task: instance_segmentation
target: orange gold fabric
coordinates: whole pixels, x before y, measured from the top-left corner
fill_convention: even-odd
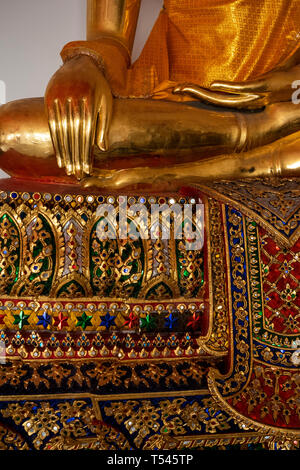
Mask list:
[[[243,81],[257,77],[269,71],[287,59],[300,45],[300,0],[165,0],[165,6],[161,13],[139,58],[132,66],[125,70],[123,61],[121,69],[122,78],[111,84],[115,96],[130,97],[147,97],[171,99],[176,101],[186,99],[171,93],[174,85],[184,82],[191,82],[208,88],[213,80]],[[89,41],[73,43],[66,46],[62,57],[66,57],[75,44],[85,48],[89,47],[97,52],[97,47],[90,45]],[[109,58],[104,60],[108,68],[118,69],[115,57],[108,54]],[[108,65],[113,60],[114,65]],[[97,53],[101,54],[101,47]]]

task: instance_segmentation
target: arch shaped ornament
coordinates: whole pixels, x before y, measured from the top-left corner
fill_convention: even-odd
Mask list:
[[[21,262],[23,258],[24,246],[26,242],[26,232],[22,226],[21,220],[19,218],[16,213],[13,214],[8,206],[4,205],[0,213],[0,287],[2,292],[6,295],[13,293],[21,274]]]
[[[38,295],[47,296],[53,293],[52,287],[56,280],[61,276],[63,271],[64,251],[64,247],[61,228],[58,222],[54,227],[52,214],[48,215],[46,210],[38,206],[37,209],[26,220],[26,229],[27,241],[22,262],[22,267],[20,279],[15,288],[15,293],[19,296],[29,296]]]
[[[105,217],[101,217],[91,224],[91,228],[87,232],[89,241],[87,245],[89,248],[89,261],[86,265],[88,270],[87,275],[90,279],[91,287],[94,295],[106,297],[110,296],[126,298],[138,298],[143,284],[147,265],[147,251],[145,248],[145,241],[140,238],[132,239],[130,237],[123,239],[117,237],[118,229],[118,224],[114,224],[114,220],[105,219],[106,227],[104,236],[101,228],[101,235],[99,228]],[[128,224],[133,222],[128,218]]]
[[[92,296],[92,291],[89,283],[83,275],[79,273],[71,273],[62,277],[53,287],[53,293],[54,297],[59,299],[64,298],[74,299],[77,298],[84,298]]]

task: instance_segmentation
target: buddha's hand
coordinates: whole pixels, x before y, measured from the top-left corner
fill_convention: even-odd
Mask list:
[[[291,101],[295,88],[295,84],[300,78],[300,66],[295,66],[288,69],[275,70],[255,80],[240,82],[215,81],[211,84],[210,89],[205,89],[193,84],[183,84],[178,86],[174,89],[174,93],[187,93],[196,98],[204,102],[220,106],[241,109],[259,109],[272,103],[285,102]]]
[[[108,147],[107,138],[112,112],[113,99],[109,84],[100,68],[92,58],[82,54],[67,61],[54,75],[48,85],[45,96],[45,102],[49,123],[51,135],[56,155],[58,166],[64,168],[68,175],[75,175],[77,179],[81,179],[86,175],[91,174],[93,163],[93,148],[96,144],[101,151],[106,151]]]

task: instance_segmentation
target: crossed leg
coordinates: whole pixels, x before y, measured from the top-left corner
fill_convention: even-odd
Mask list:
[[[101,176],[101,169],[117,169],[143,167],[152,167],[153,177],[173,174],[177,178],[179,174],[186,179],[204,178],[208,179],[245,177],[262,175],[287,173],[293,175],[299,175],[300,126],[300,107],[290,103],[274,104],[259,112],[247,113],[218,110],[201,109],[189,105],[163,101],[128,99],[115,99],[113,117],[109,133],[109,152],[103,152],[94,147],[94,177]],[[0,107],[0,168],[17,178],[66,183],[79,183],[76,179],[68,176],[57,166],[42,97],[12,102]],[[142,182],[146,174],[141,171],[140,177]]]

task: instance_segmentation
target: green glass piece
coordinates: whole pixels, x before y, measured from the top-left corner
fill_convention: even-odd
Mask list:
[[[20,311],[20,314],[18,315],[13,315],[14,317],[14,325],[18,325],[19,329],[22,329],[23,327],[24,326],[29,325],[28,319],[30,315],[27,315],[23,312],[25,311]]]
[[[88,326],[92,326],[91,320],[92,318],[92,316],[89,316],[84,312],[81,317],[77,317],[77,322],[76,326],[78,326],[84,329]]]
[[[140,326],[148,331],[149,331],[153,330],[156,326],[156,322],[154,318],[148,314],[146,317],[140,319]]]

